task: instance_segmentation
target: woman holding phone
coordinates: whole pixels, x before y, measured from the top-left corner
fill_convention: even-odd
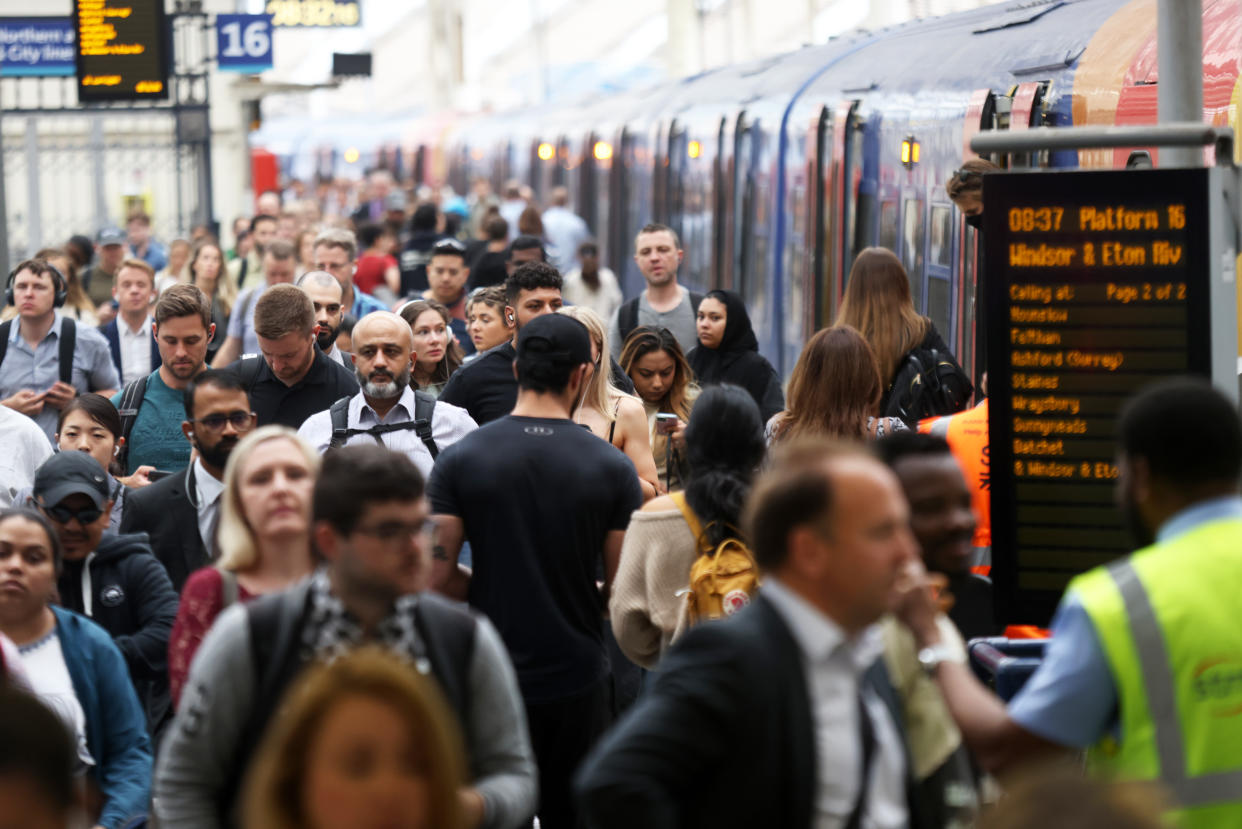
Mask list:
[[[681,491],[686,477],[684,460],[686,427],[699,392],[688,363],[676,339],[668,329],[643,326],[633,330],[622,348],[620,364],[633,383],[647,413],[653,454],[662,493]]]

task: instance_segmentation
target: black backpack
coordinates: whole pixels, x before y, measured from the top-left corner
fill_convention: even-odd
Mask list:
[[[338,399],[330,408],[332,435],[328,449],[340,448],[353,436],[361,434],[371,435],[376,441],[382,445],[381,435],[388,432],[414,430],[434,460],[438,457],[439,451],[432,434],[432,422],[437,399],[424,392],[415,390],[415,405],[414,420],[390,424],[382,424],[365,429],[350,429],[347,425],[349,397]]]
[[[633,330],[638,327],[639,319],[639,306],[641,297],[635,297],[620,306],[618,314],[618,326],[621,343],[624,344]],[[698,308],[705,296],[690,290],[689,295],[692,307],[692,317],[697,315]]]
[[[953,414],[968,408],[974,389],[970,379],[951,354],[927,347],[919,347],[908,353],[897,370],[888,393],[887,403],[882,412],[883,416],[899,418],[914,430],[919,421],[929,417]]]
[[[72,385],[73,358],[76,346],[76,325],[73,319],[69,317],[64,317],[59,341],[58,356],[59,381]],[[2,363],[6,354],[9,340],[14,320],[8,320],[0,325],[0,363]]]
[[[118,410],[122,427],[122,437],[125,442],[120,448],[117,457],[118,464],[128,472],[128,452],[130,448],[130,437],[144,399],[149,376],[148,374],[133,381],[124,387]]]

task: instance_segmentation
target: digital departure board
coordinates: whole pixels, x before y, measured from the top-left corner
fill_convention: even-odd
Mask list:
[[[1115,505],[1117,416],[1124,399],[1148,383],[1175,374],[1196,374],[1235,384],[1237,338],[1232,250],[1224,247],[1210,203],[1216,171],[1205,169],[1012,173],[984,176],[984,252],[988,329],[989,417],[992,499],[993,574],[998,618],[1001,622],[1046,624],[1071,577],[1132,551],[1134,544]]]
[[[84,103],[114,101],[155,100],[168,98],[169,70],[169,40],[163,0],[74,0],[74,21],[78,37],[76,63],[79,100]]]

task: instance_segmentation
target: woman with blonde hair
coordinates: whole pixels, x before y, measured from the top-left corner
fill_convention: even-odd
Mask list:
[[[370,646],[309,670],[285,697],[259,749],[245,782],[243,824],[248,829],[319,829],[323,827],[399,827],[403,829],[463,829],[465,823],[458,794],[465,775],[464,753],[454,717],[433,681],[417,673],[410,665],[388,652]]]
[[[635,466],[645,502],[658,494],[659,478],[651,448],[646,413],[640,400],[619,390],[613,382],[608,360],[611,353],[605,324],[598,314],[583,306],[562,307],[558,312],[576,319],[586,327],[591,337],[593,370],[582,392],[582,396],[573,416],[575,422],[587,427],[598,437],[607,441],[627,455]]]
[[[435,300],[419,299],[405,303],[398,312],[411,328],[414,350],[417,356],[411,370],[412,386],[438,397],[451,376],[463,364],[464,356],[462,348],[455,339],[451,326],[451,317],[446,306]]]
[[[311,544],[311,497],[321,457],[289,427],[268,425],[251,432],[234,447],[225,468],[217,534],[220,557],[216,564],[196,571],[186,580],[169,644],[169,677],[174,707],[178,702],[194,654],[215,618],[230,604],[284,589],[312,573],[314,562]]]
[[[911,351],[933,352],[956,363],[953,355],[930,319],[919,314],[913,306],[908,274],[895,253],[884,248],[868,247],[859,253],[850,271],[847,286],[835,325],[852,327],[860,333],[875,353],[883,383],[883,391],[877,414],[889,411],[894,381]],[[949,414],[953,412],[943,411],[935,414]]]
[[[908,427],[899,419],[892,417],[877,417],[883,389],[876,357],[866,340],[852,327],[839,325],[819,331],[804,348],[792,373],[787,394],[787,409],[770,418],[765,429],[765,437],[769,446],[791,438],[813,436],[853,440],[871,440]]]
[[[686,357],[674,335],[666,328],[642,326],[634,329],[626,340],[620,356],[620,365],[632,382],[648,416],[650,439],[662,493],[678,491],[683,487],[687,472],[684,461],[685,432],[693,406],[700,392]]]

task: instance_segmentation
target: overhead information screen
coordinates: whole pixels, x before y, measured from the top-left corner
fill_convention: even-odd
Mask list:
[[[78,97],[84,103],[168,98],[168,34],[163,0],[74,0],[74,20],[78,36],[77,53]]]
[[[989,413],[992,501],[993,575],[999,622],[1046,624],[1071,577],[1127,553],[1135,546],[1113,501],[1117,476],[1115,421],[1125,398],[1151,381],[1174,374],[1212,375],[1209,173],[1206,169],[995,174],[984,176],[986,291],[988,305]]]

